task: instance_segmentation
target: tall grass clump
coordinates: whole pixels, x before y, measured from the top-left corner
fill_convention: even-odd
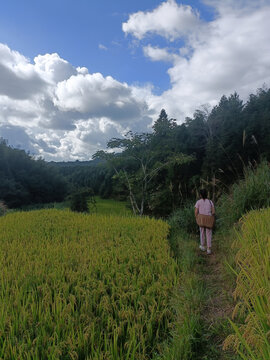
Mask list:
[[[244,214],[253,209],[258,209],[268,207],[270,204],[270,171],[269,164],[265,161],[264,161],[255,168],[250,166],[245,169],[244,178],[233,185],[229,194],[225,194],[219,198],[217,206],[217,213],[218,219],[217,224],[221,227],[230,227],[240,219]]]
[[[237,279],[234,294],[237,303],[234,310],[233,315],[234,322],[231,322],[234,333],[227,338],[225,342],[225,348],[233,347],[243,360],[266,360],[270,359],[270,275],[270,208],[262,210],[252,211],[241,220],[241,230],[237,232],[237,236],[234,245],[237,250],[236,258],[237,270],[236,268]]]
[[[145,218],[93,215],[84,214],[61,210],[52,209],[28,212],[16,212],[0,218],[0,359],[38,360],[43,359],[135,360],[144,360],[152,358],[154,354],[159,352],[159,346],[167,337],[175,316],[174,310],[171,304],[171,295],[179,280],[178,266],[171,256],[167,238],[169,225],[161,220]]]
[[[7,207],[4,202],[0,200],[0,216],[1,216],[5,215],[7,211]]]
[[[170,224],[174,229],[179,231],[180,230],[189,234],[192,233],[197,233],[198,231],[198,227],[195,220],[194,209],[195,211],[195,201],[193,202],[189,202],[185,204],[182,208],[180,208],[173,212],[173,213],[168,220]]]

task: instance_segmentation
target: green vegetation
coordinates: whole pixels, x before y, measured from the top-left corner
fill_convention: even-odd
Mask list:
[[[170,224],[174,229],[178,228],[180,232],[184,232],[183,231],[187,234],[194,234],[198,233],[198,227],[195,221],[194,220],[194,202],[187,202],[183,207],[173,212],[169,219],[170,219]]]
[[[132,212],[127,203],[122,201],[118,201],[111,199],[103,199],[99,197],[95,197],[96,205],[96,209],[94,210],[97,214],[108,215],[116,215],[123,216],[127,215],[128,216],[132,215]]]
[[[169,245],[166,239],[168,232],[168,225],[162,221],[145,218],[92,215],[80,214],[68,211],[50,210],[28,212],[16,212],[0,218],[0,260],[1,266],[0,281],[1,285],[0,300],[0,358],[4,360],[11,359],[112,359],[148,359],[158,352],[161,344],[167,337],[174,318],[174,312],[170,303],[171,295],[179,280],[178,266],[170,255]]]
[[[270,243],[269,239],[270,229],[270,208],[251,212],[242,219],[241,224],[241,229],[237,232],[234,247],[237,251],[235,259],[237,267],[235,271],[237,276],[235,291],[234,296],[237,301],[233,313],[233,319],[232,326],[234,333],[227,338],[225,344],[225,348],[231,347],[245,360],[266,360],[270,358],[270,326],[269,322],[270,306],[269,297],[270,299]]]
[[[269,144],[270,125],[270,90],[260,89],[256,95],[251,95],[245,105],[236,93],[228,97],[223,96],[218,105],[213,108],[211,112],[204,110],[196,110],[192,118],[187,118],[184,124],[177,125],[175,119],[170,119],[163,108],[153,127],[153,132],[140,134],[128,133],[123,139],[114,138],[107,142],[107,146],[110,152],[98,151],[94,158],[99,158],[107,161],[108,169],[111,173],[111,195],[129,198],[131,205],[137,212],[166,217],[174,210],[182,206],[186,201],[195,198],[198,189],[202,186],[206,187],[214,201],[237,180],[242,177],[246,166],[251,163],[260,162],[261,158],[270,159]],[[110,151],[117,148],[122,152],[114,153]],[[112,176],[114,170],[116,176]]]
[[[57,170],[41,159],[35,160],[23,150],[14,149],[8,146],[6,142],[0,138],[0,200],[3,200],[8,207],[13,208],[20,207],[31,204],[44,203],[63,201],[67,191],[67,184],[63,177],[59,174]]]
[[[73,211],[79,212],[83,212],[88,213],[86,212],[91,212],[96,209],[96,203],[94,197],[93,190],[90,188],[80,188],[82,189],[76,191],[71,194],[70,199],[70,209]]]
[[[201,350],[201,338],[203,334],[202,319],[202,314],[206,294],[200,275],[200,266],[199,259],[196,252],[197,244],[194,238],[184,233],[181,229],[174,226],[170,237],[171,245],[174,250],[174,254],[178,260],[180,271],[180,287],[175,291],[172,303],[176,314],[175,321],[171,331],[171,339],[164,344],[163,354],[157,359],[166,360],[172,360],[179,359],[183,360],[196,359]]]
[[[233,185],[229,193],[220,197],[217,208],[217,212],[219,219],[219,225],[221,226],[230,227],[240,219],[242,215],[253,209],[258,209],[270,206],[270,170],[268,162],[264,161],[256,167],[252,167],[250,166],[244,169],[244,178]]]
[[[172,335],[172,340],[166,349],[166,359],[188,359],[223,360],[227,359],[264,360],[269,358],[270,350],[269,333],[270,329],[269,320],[270,273],[269,222],[270,208],[248,212],[253,208],[269,207],[269,186],[270,172],[269,165],[263,161],[257,168],[251,167],[244,170],[244,178],[233,185],[228,194],[222,196],[217,204],[218,220],[218,228],[214,235],[214,254],[208,257],[203,253],[198,253],[199,235],[192,237],[194,218],[194,204],[188,205],[184,208],[176,211],[170,218],[172,229],[170,240],[171,248],[181,267],[180,295],[175,303],[179,307],[177,320]],[[243,216],[240,225],[236,222]],[[193,296],[187,296],[190,292]]]
[[[6,205],[12,209],[55,208],[51,210],[22,212],[16,211],[0,218],[0,260],[2,267],[0,275],[0,359],[65,359],[118,360],[122,359],[197,360],[223,360],[228,359],[269,360],[269,265],[270,261],[269,236],[269,210],[258,210],[270,206],[270,90],[261,89],[244,104],[237,95],[223,96],[213,111],[198,110],[180,126],[162,110],[150,133],[129,133],[121,139],[114,138],[107,143],[109,152],[98,151],[95,161],[47,164],[41,159],[35,160],[21,150],[11,149],[4,140],[0,141],[0,216],[6,212]],[[213,256],[209,257],[198,251],[199,236],[194,217],[194,204],[200,187],[205,187],[216,205],[217,217]],[[132,213],[168,218],[170,226],[169,248],[166,238],[169,228],[165,222],[132,216]],[[70,199],[74,200],[72,209],[86,212],[90,209],[91,215],[55,210],[70,208]],[[91,187],[96,202],[95,206],[83,191]],[[225,348],[231,351],[221,350],[226,337]],[[235,300],[230,296],[234,288]]]

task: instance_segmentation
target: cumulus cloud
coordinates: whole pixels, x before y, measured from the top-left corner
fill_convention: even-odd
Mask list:
[[[75,67],[57,54],[39,54],[32,61],[6,45],[0,43],[0,136],[8,138],[11,145],[22,147],[34,154],[43,156],[47,160],[88,160],[96,150],[105,147],[107,141],[113,137],[119,137],[129,130],[140,132],[149,131],[152,121],[156,119],[161,109],[165,108],[169,115],[181,122],[202,104],[215,105],[223,94],[228,95],[236,91],[245,99],[252,92],[265,83],[270,85],[270,34],[269,29],[270,7],[269,0],[244,0],[234,1],[202,0],[215,11],[213,19],[208,22],[201,20],[198,10],[186,5],[182,5],[173,0],[162,3],[151,11],[139,12],[130,15],[123,27],[124,32],[133,36],[142,47],[144,55],[151,61],[164,61],[168,63],[168,73],[170,80],[170,87],[159,96],[155,95],[154,84],[147,83],[142,86],[130,85],[119,81],[110,76],[104,76],[100,73],[90,73],[86,67]],[[156,46],[161,35],[166,39],[166,47]]]
[[[0,94],[5,95],[11,98],[16,99],[27,99],[44,90],[46,86],[46,81],[43,80],[35,70],[35,68],[26,58],[15,51],[10,50],[7,45],[0,44]]]
[[[147,105],[143,100],[138,101],[132,94],[131,90],[127,84],[118,82],[110,76],[104,77],[101,73],[90,74],[73,76],[67,80],[58,83],[55,92],[54,104],[63,111],[76,111],[89,117],[106,117],[110,119],[121,123],[122,125],[131,126],[134,121],[141,118],[142,114],[147,111]]]
[[[158,61],[173,62],[177,60],[178,56],[178,55],[171,53],[166,49],[157,47],[157,46],[154,47],[150,45],[146,45],[148,46],[143,47],[143,51],[145,56],[149,57],[152,61]]]
[[[52,54],[39,55],[34,58],[35,68],[38,72],[42,73],[47,78],[56,83],[67,79],[73,75],[76,75],[78,72],[74,67],[65,60],[61,58],[56,52]]]
[[[174,117],[181,121],[187,116],[191,116],[195,109],[204,104],[215,105],[223,94],[228,95],[236,91],[245,99],[252,92],[265,83],[270,84],[270,35],[269,28],[270,6],[269,1],[261,1],[241,0],[236,2],[231,0],[222,1],[214,0],[205,0],[204,2],[213,7],[215,15],[213,20],[193,29],[192,35],[184,38],[185,32],[181,31],[177,32],[173,30],[173,24],[182,22],[183,8],[174,1],[163,3],[151,12],[139,12],[131,15],[127,23],[123,24],[124,31],[129,32],[135,37],[140,39],[150,31],[168,38],[174,38],[178,36],[182,39],[178,55],[172,56],[173,64],[168,70],[172,86],[160,96],[149,96],[148,104],[151,109],[159,109],[163,107]],[[164,49],[151,46],[151,38],[148,38],[149,44],[143,47],[144,54],[153,61],[161,61],[168,60],[172,54],[169,48]],[[169,9],[174,8],[177,20],[170,22],[171,18],[170,11],[163,13],[164,8]],[[162,34],[158,27],[158,15],[163,16]],[[198,19],[197,11],[191,9],[187,12]],[[181,13],[176,11],[176,8],[181,9]],[[176,44],[172,44],[174,52]]]
[[[128,21],[122,24],[123,31],[127,34],[129,33],[140,40],[150,33],[158,34],[172,41],[180,37],[189,35],[191,31],[192,33],[201,26],[201,21],[198,12],[193,10],[191,6],[187,5],[178,4],[173,0],[169,0],[164,2],[152,11],[144,12],[140,11],[129,16]]]
[[[7,124],[3,125],[0,125],[0,138],[7,139],[8,139],[8,143],[11,144],[17,148],[20,148],[30,152],[33,154],[36,154],[36,149],[34,145],[35,141],[29,136],[24,128],[19,126],[14,126]]]
[[[146,131],[152,120],[149,115],[148,106],[144,99],[136,97],[131,87],[114,79],[110,76],[104,77],[101,73],[89,74],[88,69],[84,67],[75,67],[55,53],[35,56],[33,63],[18,52],[12,50],[6,45],[0,44],[0,137],[8,139],[11,145],[23,148],[38,156],[42,156],[48,160],[60,160],[89,159],[97,149],[106,147],[106,142],[112,137],[119,137],[129,130],[138,131]]]

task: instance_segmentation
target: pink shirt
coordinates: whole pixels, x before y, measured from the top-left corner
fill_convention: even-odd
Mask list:
[[[215,208],[214,207],[213,202],[211,200],[207,199],[201,199],[196,202],[195,207],[196,208],[199,210],[199,214],[207,215],[211,215],[211,207]]]

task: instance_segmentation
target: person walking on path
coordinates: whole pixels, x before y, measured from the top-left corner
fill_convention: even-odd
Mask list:
[[[215,210],[213,202],[207,198],[207,192],[204,188],[200,190],[200,195],[201,199],[196,202],[195,207],[195,218],[199,214],[207,215],[211,215],[210,216],[215,214]],[[211,228],[203,227],[200,226],[200,244],[199,248],[203,251],[207,250],[207,254],[211,254],[212,238],[212,230]],[[205,231],[206,233],[207,244],[207,248],[206,250],[205,243]]]

